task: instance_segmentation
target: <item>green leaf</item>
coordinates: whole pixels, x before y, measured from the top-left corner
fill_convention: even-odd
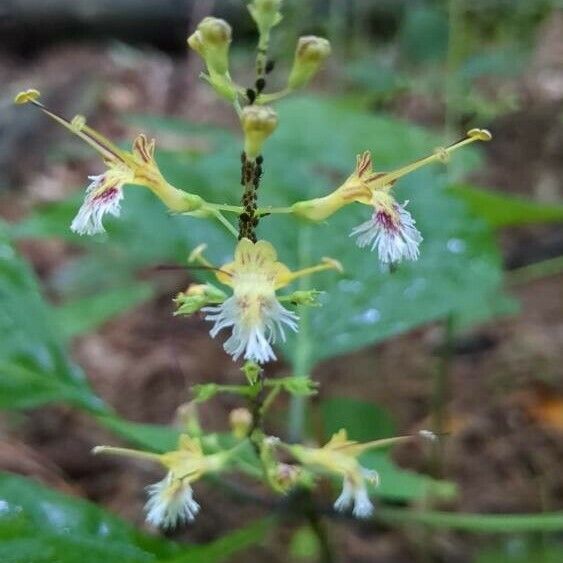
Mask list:
[[[362,442],[392,437],[396,435],[394,425],[389,414],[383,409],[373,404],[349,399],[341,398],[323,402],[321,406],[321,414],[324,425],[326,439],[342,428],[346,429],[350,438]],[[449,498],[455,495],[455,486],[451,483],[444,481],[438,481],[417,473],[399,468],[391,459],[388,452],[379,450],[366,452],[361,458],[362,465],[369,469],[375,469],[380,475],[380,486],[372,490],[372,494],[388,500],[399,501],[409,501],[422,498],[431,495]]]
[[[0,473],[0,560],[5,563],[98,563],[102,561],[125,563],[220,563],[240,551],[263,540],[274,520],[266,518],[230,533],[208,544],[195,546],[186,546],[140,533],[127,523],[89,502],[50,490],[28,479],[15,475]]]
[[[127,421],[116,416],[100,416],[96,419],[102,424],[137,446],[152,451],[160,453],[176,449],[180,431],[170,426],[138,423]]]
[[[181,550],[173,543],[140,534],[129,525],[89,502],[50,490],[26,478],[3,473],[0,478],[0,559],[6,563],[77,563],[98,563],[103,560],[127,563],[155,562],[173,556]]]
[[[456,184],[451,189],[451,193],[466,202],[473,212],[484,219],[492,226],[497,228],[530,224],[553,223],[563,223],[563,204],[541,204],[524,198],[492,191],[465,184]]]
[[[0,334],[0,405],[4,408],[25,408],[50,401],[65,400],[90,411],[99,412],[105,410],[103,402],[92,393],[81,370],[69,360],[62,345],[60,337],[54,329],[54,312],[42,297],[34,274],[26,263],[19,257],[0,232]]]
[[[325,400],[320,407],[326,438],[345,427],[350,438],[363,442],[392,437],[396,434],[395,426],[390,415],[383,409],[374,404],[343,397]]]
[[[69,339],[96,329],[107,321],[127,310],[149,299],[153,294],[153,289],[148,283],[133,282],[126,287],[111,289],[98,294],[69,301],[55,308],[55,321],[58,325],[63,338]]]

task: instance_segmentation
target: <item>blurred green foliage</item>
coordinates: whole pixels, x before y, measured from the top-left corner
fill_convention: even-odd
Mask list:
[[[218,563],[227,560],[235,552],[262,541],[273,520],[265,519],[230,533],[204,546],[183,546],[170,541],[140,533],[130,525],[89,502],[50,490],[22,477],[0,473],[0,560],[4,563],[98,563],[102,561],[128,563]]]

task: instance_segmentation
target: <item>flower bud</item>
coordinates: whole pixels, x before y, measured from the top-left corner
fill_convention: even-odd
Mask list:
[[[174,301],[178,308],[174,314],[178,315],[180,314],[189,315],[198,311],[203,307],[211,303],[222,303],[226,298],[226,294],[221,290],[210,284],[192,284],[185,292],[181,292],[175,297]]]
[[[276,112],[271,108],[267,106],[260,106],[252,105],[244,108],[242,112],[241,119],[242,128],[245,136],[245,143],[244,150],[249,158],[255,158],[261,153],[263,144],[267,138],[271,135],[277,126],[278,120]]]
[[[245,438],[252,424],[253,420],[252,415],[248,409],[244,408],[236,408],[230,412],[229,417],[230,426],[233,434],[236,438],[241,439]]]
[[[293,66],[288,79],[288,88],[292,89],[297,89],[305,86],[317,72],[323,62],[331,54],[331,49],[329,41],[323,38],[312,36],[304,36],[299,38],[296,49]]]
[[[295,305],[320,306],[317,298],[324,292],[312,289],[310,290],[298,290],[293,292],[289,297],[290,302]]]
[[[232,31],[230,25],[224,20],[212,17],[206,17],[201,21],[196,30],[188,39],[188,45],[200,55],[204,59],[211,77],[215,74],[222,75],[228,72],[229,63],[228,60],[229,51],[232,35]]]
[[[258,28],[260,34],[268,34],[270,30],[281,22],[282,18],[280,10],[282,4],[282,0],[254,0],[248,5],[248,9]]]
[[[281,491],[286,492],[293,488],[298,483],[301,473],[301,468],[295,465],[283,463],[279,463],[276,468],[273,476],[274,483],[278,486]]]

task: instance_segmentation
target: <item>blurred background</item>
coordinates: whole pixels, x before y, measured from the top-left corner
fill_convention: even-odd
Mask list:
[[[408,199],[424,237],[421,263],[401,266],[396,273],[380,272],[374,256],[354,249],[347,232],[363,218],[362,210],[346,212],[311,234],[307,228],[264,220],[262,235],[276,241],[283,260],[293,266],[304,247],[314,260],[327,254],[345,262],[344,278],[324,273],[316,287],[329,291],[320,310],[311,310],[307,333],[312,349],[305,367],[322,386],[308,413],[308,437],[318,437],[339,426],[353,427],[358,438],[431,428],[448,435],[436,452],[413,446],[396,448],[383,475],[381,507],[429,508],[479,514],[548,513],[563,511],[563,151],[563,7],[558,0],[285,0],[284,23],[275,29],[271,55],[276,63],[269,89],[283,86],[298,36],[315,33],[330,38],[334,55],[305,95],[280,103],[281,126],[265,153],[264,201],[277,204],[327,192],[349,173],[358,150],[371,149],[376,168],[389,169],[458,139],[472,126],[491,129],[494,142],[454,156],[448,167],[422,171],[399,183],[399,198]],[[148,195],[126,188],[123,220],[108,222],[108,237],[85,240],[71,234],[67,227],[79,206],[88,174],[99,174],[103,167],[87,147],[29,107],[13,107],[13,95],[31,86],[40,90],[47,105],[68,117],[83,113],[94,128],[127,146],[139,130],[156,136],[158,159],[166,176],[179,187],[199,186],[216,201],[236,202],[240,144],[235,115],[198,77],[201,61],[186,49],[186,37],[207,14],[226,18],[234,28],[230,73],[241,83],[251,85],[255,31],[240,0],[0,0],[0,331],[0,470],[31,478],[56,491],[88,499],[142,527],[143,486],[160,478],[154,467],[89,456],[92,446],[133,436],[140,428],[123,423],[174,424],[178,407],[190,400],[190,386],[211,381],[235,383],[241,376],[201,318],[173,318],[172,298],[192,281],[193,272],[159,268],[164,264],[182,264],[193,245],[206,240],[216,261],[228,257],[231,244],[220,227],[168,215]],[[326,524],[335,559],[350,562],[527,562],[563,560],[554,525],[495,530],[382,520],[362,523],[329,519]],[[195,486],[204,509],[194,525],[173,534],[174,540],[203,545],[263,516],[269,509],[206,484]],[[220,561],[316,561],[321,549],[303,522],[283,514],[267,535],[225,550]],[[18,551],[25,526],[0,525],[0,552],[7,561],[59,561]],[[200,408],[201,423],[211,431],[223,431],[236,400],[223,397]],[[31,523],[46,516],[46,542],[55,542],[60,524],[25,496]],[[295,341],[290,341],[275,372],[288,375],[295,364]],[[271,433],[285,435],[286,404],[275,408]],[[0,499],[21,493],[27,486],[9,480],[0,486]],[[431,479],[443,490],[429,501],[421,492]]]

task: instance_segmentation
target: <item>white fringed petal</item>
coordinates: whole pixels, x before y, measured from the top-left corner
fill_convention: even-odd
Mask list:
[[[173,528],[178,525],[193,521],[200,510],[199,504],[194,500],[192,487],[188,484],[176,479],[169,473],[163,480],[151,485],[146,488],[149,497],[145,507],[147,522],[154,526],[164,528]]]
[[[106,173],[98,176],[90,176],[91,183],[86,190],[86,195],[83,203],[71,224],[70,229],[74,232],[80,235],[93,235],[105,232],[102,220],[105,215],[109,214],[116,217],[120,216],[120,203],[123,198],[122,182],[111,183],[104,187],[104,183],[108,183]]]
[[[343,480],[342,492],[333,505],[336,511],[343,512],[353,506],[353,515],[358,518],[367,518],[373,514],[374,508],[368,494],[367,489],[364,484],[360,485],[354,485],[346,476]]]
[[[281,305],[274,295],[264,300],[258,295],[253,297],[260,300],[258,308],[259,314],[250,321],[245,314],[243,303],[244,299],[233,295],[220,305],[202,309],[203,312],[210,313],[204,319],[215,323],[210,333],[213,338],[224,328],[232,327],[232,333],[224,345],[225,351],[232,356],[235,361],[242,355],[246,359],[262,364],[277,359],[270,344],[275,343],[278,336],[285,342],[284,325],[296,332],[298,328],[297,324],[298,316]]]
[[[379,258],[383,263],[397,263],[404,259],[416,262],[419,256],[419,246],[423,239],[415,225],[415,221],[405,207],[409,202],[405,202],[403,206],[394,202],[394,215],[382,209],[376,208],[370,220],[361,224],[352,231],[350,236],[357,236],[357,245],[362,248],[371,245],[371,250],[377,250]]]

